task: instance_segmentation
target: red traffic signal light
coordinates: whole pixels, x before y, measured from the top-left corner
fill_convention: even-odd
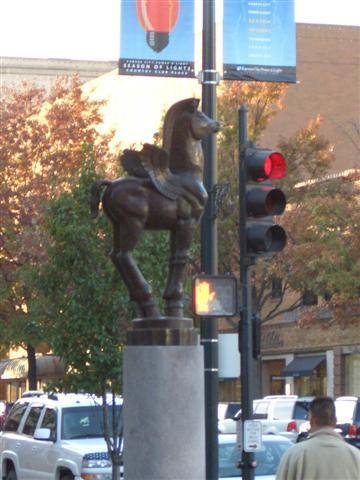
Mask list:
[[[282,251],[286,244],[286,233],[283,228],[273,222],[272,216],[282,214],[286,206],[286,198],[282,190],[273,186],[270,181],[285,177],[287,167],[285,158],[280,153],[265,149],[260,149],[249,147],[244,149],[241,156],[240,183],[240,235],[242,239],[242,248],[246,255],[258,255]]]
[[[235,277],[231,275],[205,275],[201,274],[196,276],[193,279],[192,294],[192,307],[194,314],[198,316],[215,317],[234,316],[237,311],[237,282]]]
[[[265,149],[247,148],[245,153],[246,159],[247,174],[253,181],[260,182],[266,180],[274,180],[282,178],[285,176],[287,167],[286,161],[282,154]]]

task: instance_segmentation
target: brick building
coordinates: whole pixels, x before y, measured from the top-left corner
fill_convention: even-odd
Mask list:
[[[83,61],[64,59],[45,59],[31,58],[1,57],[0,72],[1,85],[19,85],[22,81],[33,82],[44,87],[49,87],[52,82],[57,76],[79,74],[80,78],[84,83],[90,80],[106,73],[116,68],[116,62],[90,61]]]
[[[360,105],[360,64],[359,60],[360,44],[360,27],[297,24],[297,72],[298,84],[290,85],[285,100],[285,109],[276,116],[262,138],[262,145],[271,148],[275,147],[280,135],[289,136],[306,124],[308,120],[320,114],[322,118],[321,133],[333,144],[336,160],[333,167],[334,172],[341,172],[348,169],[359,168],[359,137],[356,133],[359,127]],[[336,396],[344,394],[360,394],[360,317],[354,317],[353,325],[345,329],[331,322],[331,317],[323,314],[310,329],[298,327],[298,311],[282,317],[277,323],[264,325],[262,331],[262,358],[260,371],[262,388],[258,394],[294,393],[303,394],[321,393]],[[30,80],[46,86],[57,76],[78,73],[83,81],[93,85],[95,89],[102,83],[101,76],[105,74],[107,84],[116,90],[117,100],[114,105],[119,122],[129,110],[129,91],[136,91],[138,97],[144,93],[139,88],[141,77],[125,77],[120,81],[116,74],[117,62],[98,62],[46,59],[3,58],[1,64],[1,84],[16,84],[23,80]],[[239,379],[220,377],[220,400],[239,399]],[[196,80],[181,79],[178,91],[173,92],[181,98],[199,93],[200,88]],[[148,104],[149,111],[145,122],[153,124],[156,130],[159,112],[152,118],[150,99],[157,96],[157,91],[148,86],[159,84],[162,80],[157,78],[152,85],[147,78]],[[228,324],[220,322],[218,331],[231,333]],[[139,129],[138,141],[149,141],[143,135]],[[125,131],[121,129],[118,137],[126,139]],[[162,107],[159,99],[157,110]]]
[[[327,25],[297,24],[297,83],[289,86],[285,99],[285,108],[276,115],[264,134],[262,143],[270,147],[274,147],[280,133],[285,137],[292,135],[298,129],[306,124],[308,120],[320,114],[322,118],[321,132],[333,145],[336,159],[333,167],[334,171],[340,171],[360,166],[359,149],[359,135],[355,129],[359,127],[360,113],[360,27]]]
[[[321,131],[334,147],[335,160],[333,168],[334,172],[341,172],[347,169],[360,168],[360,138],[359,134],[360,118],[360,28],[342,26],[297,24],[297,78],[299,83],[289,87],[285,100],[286,108],[277,115],[263,136],[263,144],[273,147],[278,132],[285,136],[289,136],[310,119],[320,114],[323,120]],[[360,395],[360,310],[358,305],[358,314],[353,316],[353,324],[344,330],[341,326],[333,323],[328,311],[322,312],[317,321],[310,329],[299,328],[297,324],[298,312],[286,315],[278,325],[264,325],[262,335],[262,388],[264,394],[281,393],[344,395]]]

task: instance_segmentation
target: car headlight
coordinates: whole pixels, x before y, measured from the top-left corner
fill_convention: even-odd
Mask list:
[[[111,467],[112,465],[110,460],[83,460],[82,464],[83,468],[102,468]]]

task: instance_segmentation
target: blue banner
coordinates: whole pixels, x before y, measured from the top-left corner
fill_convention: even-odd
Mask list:
[[[233,80],[252,80],[296,83],[296,28],[294,16],[294,0],[224,0],[224,8],[223,45],[224,79]]]
[[[175,77],[194,77],[194,0],[122,0],[121,5],[120,54],[119,65],[119,74],[130,75]]]

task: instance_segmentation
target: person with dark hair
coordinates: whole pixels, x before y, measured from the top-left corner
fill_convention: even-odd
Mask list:
[[[307,439],[295,445],[285,452],[280,462],[276,477],[276,480],[360,480],[360,450],[348,444],[334,429],[336,425],[336,418],[334,401],[329,397],[317,397],[311,402],[309,410],[310,416],[310,435]]]

